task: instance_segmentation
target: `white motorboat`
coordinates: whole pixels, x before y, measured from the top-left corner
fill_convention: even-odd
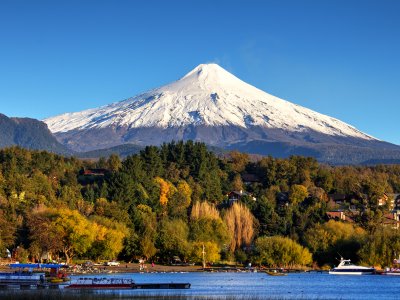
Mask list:
[[[375,268],[371,267],[358,266],[351,263],[351,262],[352,261],[341,258],[339,265],[329,271],[329,274],[338,275],[370,275],[375,274]]]

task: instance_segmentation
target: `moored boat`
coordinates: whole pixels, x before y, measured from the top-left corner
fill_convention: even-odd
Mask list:
[[[388,270],[382,273],[382,275],[396,276],[400,276],[400,270],[398,269],[392,269]]]
[[[288,274],[286,273],[275,270],[271,271],[266,271],[266,275],[267,274],[271,276],[285,276]]]
[[[37,273],[21,271],[15,271],[17,272],[1,273],[0,274],[0,285],[15,284],[38,284],[44,282],[45,278],[45,273]]]
[[[61,272],[59,269],[65,266],[58,264],[25,264],[16,263],[8,265],[12,269],[17,269],[17,271],[11,272],[0,273],[0,288],[44,288],[58,286],[58,284],[69,280],[65,272]],[[46,273],[40,271],[44,269],[50,269],[50,277],[46,279]],[[39,269],[39,272],[35,272],[34,269]]]
[[[348,260],[341,258],[339,265],[329,271],[329,274],[338,275],[370,275],[375,274],[376,270],[372,267],[367,267],[354,265],[350,260]]]
[[[400,276],[400,258],[398,258],[393,260],[393,267],[391,268],[386,268],[382,275],[399,276]]]

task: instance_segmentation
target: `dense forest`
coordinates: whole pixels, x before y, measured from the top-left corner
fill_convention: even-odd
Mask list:
[[[61,259],[70,262],[79,259],[107,260],[116,259],[131,261],[142,258],[167,264],[175,255],[186,261],[201,263],[204,246],[206,261],[210,263],[228,262],[270,266],[324,266],[336,264],[339,255],[364,264],[385,267],[400,253],[400,232],[391,226],[385,226],[384,217],[389,211],[389,205],[378,205],[379,199],[388,193],[400,193],[400,166],[394,165],[332,167],[320,164],[312,158],[295,156],[285,159],[266,157],[256,160],[243,153],[235,152],[219,157],[208,150],[205,144],[188,141],[165,144],[159,147],[149,146],[137,154],[122,160],[116,155],[94,161],[61,156],[43,151],[33,151],[15,147],[0,150],[0,250],[4,258],[7,248],[11,251],[14,258],[19,261],[40,260],[44,258]],[[333,209],[329,194],[346,194],[350,199],[346,209],[353,211],[352,222],[328,219],[327,212]]]

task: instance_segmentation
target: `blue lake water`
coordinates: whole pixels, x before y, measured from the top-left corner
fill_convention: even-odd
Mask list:
[[[132,278],[137,283],[152,283],[187,282],[191,283],[191,289],[185,290],[115,290],[107,291],[101,290],[80,292],[76,290],[38,290],[16,291],[11,294],[6,291],[0,291],[0,299],[23,299],[32,299],[34,295],[40,295],[36,299],[53,299],[59,296],[74,296],[73,299],[127,299],[132,298],[136,299],[151,296],[166,296],[170,299],[175,297],[193,299],[243,299],[362,299],[400,299],[400,276],[381,276],[377,275],[365,276],[342,276],[323,274],[298,273],[285,276],[270,276],[264,273],[196,273],[166,273],[124,274],[75,276],[71,278],[92,277],[117,277]]]
[[[400,276],[342,276],[323,274],[298,273],[285,276],[270,276],[264,273],[148,273],[142,274],[107,275],[101,277],[115,277],[120,276],[133,278],[137,283],[168,282],[191,282],[191,290],[132,290],[110,291],[113,295],[123,298],[136,294],[151,295],[169,295],[211,297],[274,299],[364,299],[400,299]]]

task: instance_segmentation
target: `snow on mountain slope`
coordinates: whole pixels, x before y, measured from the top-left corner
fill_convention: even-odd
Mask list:
[[[156,127],[161,128],[182,127],[190,125],[215,126],[236,126],[247,128],[254,126],[259,126],[267,128],[276,128],[296,132],[315,131],[326,135],[360,138],[367,140],[376,140],[376,139],[337,119],[319,113],[273,96],[254,87],[242,81],[216,64],[201,64],[179,80],[159,88],[154,89],[134,97],[102,107],[74,113],[68,113],[44,119],[52,133],[63,133],[71,131],[110,127],[125,127],[129,129],[137,128]]]

